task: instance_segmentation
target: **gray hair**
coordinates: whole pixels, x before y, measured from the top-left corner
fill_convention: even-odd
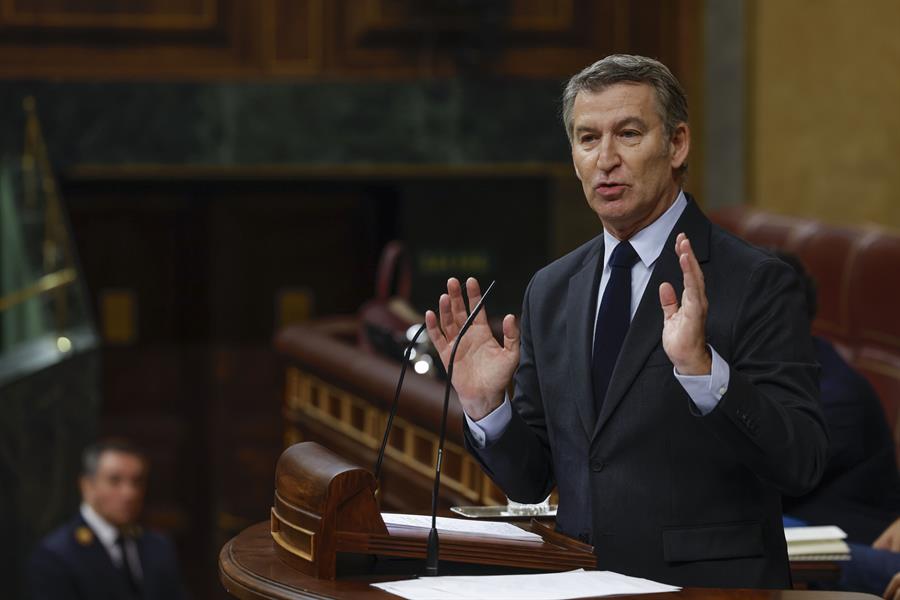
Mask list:
[[[679,82],[665,65],[654,59],[636,55],[616,54],[606,57],[589,66],[571,78],[566,85],[562,100],[562,118],[570,144],[573,136],[573,107],[577,94],[582,91],[598,92],[616,83],[625,82],[644,83],[655,89],[658,108],[667,136],[671,138],[679,123],[687,123],[688,119],[687,97]]]
[[[144,464],[146,469],[148,461],[144,452],[137,446],[128,440],[123,438],[113,438],[103,440],[93,443],[85,448],[82,453],[81,475],[87,477],[92,477],[96,474],[100,461],[102,455],[107,452],[117,452],[127,454],[138,457]]]

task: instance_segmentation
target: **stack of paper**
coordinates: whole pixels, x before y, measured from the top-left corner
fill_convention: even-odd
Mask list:
[[[510,523],[491,521],[476,521],[464,519],[437,517],[437,528],[439,532],[452,532],[477,535],[541,542],[543,538],[536,534],[522,529]],[[397,525],[427,529],[431,528],[431,516],[391,513],[381,513],[386,525]]]
[[[679,591],[681,588],[607,571],[592,571],[576,570],[564,573],[486,576],[462,576],[428,577],[410,580],[371,584],[375,587],[410,600],[483,600],[487,598],[514,598],[518,600],[562,600],[591,597],[658,593]]]
[[[785,536],[789,558],[793,560],[828,561],[850,560],[850,549],[845,541],[846,533],[837,526],[814,526],[812,527],[793,527],[785,528]]]

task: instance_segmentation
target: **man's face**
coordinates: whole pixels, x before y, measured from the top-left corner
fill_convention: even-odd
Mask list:
[[[658,109],[655,90],[649,85],[637,83],[616,83],[598,92],[582,91],[577,94],[573,108],[573,131],[572,154],[574,166],[589,205],[599,217],[607,230],[619,239],[627,239],[657,218],[671,206],[679,188],[675,170],[687,160],[690,137],[687,124],[680,124],[671,138],[666,135],[664,124]]]
[[[144,462],[140,457],[129,453],[114,451],[106,451],[101,454],[96,473],[92,476],[84,476],[81,480],[81,488],[83,499],[102,517],[116,527],[121,527],[135,523],[142,508],[146,485],[146,470]]]

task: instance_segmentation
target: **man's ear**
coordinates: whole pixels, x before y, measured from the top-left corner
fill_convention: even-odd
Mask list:
[[[690,129],[687,123],[681,122],[677,126],[670,140],[671,163],[671,167],[676,170],[681,168],[687,161],[690,149],[691,138]]]

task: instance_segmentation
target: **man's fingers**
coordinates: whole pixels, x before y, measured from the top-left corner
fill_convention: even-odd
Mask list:
[[[697,289],[701,294],[705,293],[704,277],[689,240],[684,234],[680,234],[680,244],[678,244],[678,251],[679,261],[685,280],[685,288],[691,287],[693,289]]]
[[[470,311],[481,301],[481,293],[478,281],[474,277],[469,277],[466,282],[466,288]],[[486,307],[482,307],[474,322],[480,324],[486,325],[488,324]]]
[[[453,340],[459,332],[459,328],[456,324],[454,317],[452,313],[450,296],[447,294],[442,294],[439,299],[439,306],[440,324],[445,336],[447,340]]]
[[[896,573],[893,577],[889,583],[884,593],[884,598],[888,600],[897,600],[900,590],[900,573]]]
[[[887,528],[872,544],[873,549],[889,550],[891,528]]]
[[[659,292],[660,302],[666,321],[674,315],[675,315],[678,310],[677,296],[673,287],[670,283],[665,282],[660,285]]]
[[[447,340],[438,325],[437,315],[433,311],[429,310],[425,314],[425,318],[426,330],[428,335],[439,354],[442,353],[448,344]]]
[[[503,342],[504,349],[507,351],[518,353],[519,349],[519,345],[520,331],[516,319],[512,314],[508,314],[504,318],[502,325],[504,341]]]
[[[461,328],[468,316],[468,314],[462,292],[462,287],[459,281],[455,278],[448,279],[448,291],[450,302],[451,313],[456,325],[457,331]]]

